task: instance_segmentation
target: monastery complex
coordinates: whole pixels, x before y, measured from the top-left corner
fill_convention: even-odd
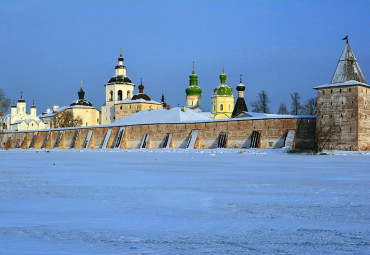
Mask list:
[[[268,149],[284,147],[299,150],[370,150],[370,88],[365,79],[347,40],[331,83],[315,87],[317,94],[317,115],[287,115],[254,113],[248,111],[244,98],[245,87],[241,78],[237,88],[237,98],[234,98],[233,91],[226,83],[227,76],[223,69],[220,75],[220,84],[214,89],[211,99],[211,112],[201,111],[202,99],[202,90],[198,85],[198,79],[193,63],[193,70],[189,77],[189,85],[186,89],[186,106],[172,108],[165,103],[164,94],[160,102],[152,100],[149,95],[145,94],[142,79],[138,88],[139,92],[134,94],[134,85],[128,76],[121,50],[114,76],[105,84],[105,102],[99,110],[86,100],[82,82],[77,99],[68,106],[60,107],[56,106],[37,116],[35,104],[30,107],[30,114],[26,114],[26,103],[22,96],[12,105],[10,114],[1,117],[0,148],[5,149],[11,148],[82,149],[114,148],[118,149],[149,148],[185,148],[198,149],[221,148],[263,148]],[[66,126],[65,121],[69,116],[71,124]]]

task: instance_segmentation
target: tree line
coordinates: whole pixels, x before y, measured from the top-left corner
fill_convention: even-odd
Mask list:
[[[317,98],[311,98],[306,101],[302,106],[301,104],[300,97],[298,92],[290,93],[291,101],[291,107],[289,111],[285,103],[281,103],[277,112],[277,114],[282,114],[303,115],[316,115],[316,108]],[[266,92],[263,90],[258,93],[257,100],[251,103],[252,108],[252,112],[267,113],[272,113],[270,109],[270,104],[271,102]]]

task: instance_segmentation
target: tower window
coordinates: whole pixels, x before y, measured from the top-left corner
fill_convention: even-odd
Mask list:
[[[128,89],[127,94],[127,99],[130,99],[131,97],[130,91]]]
[[[110,91],[110,94],[109,101],[113,101],[113,91]]]
[[[220,104],[220,111],[223,111],[223,104]]]
[[[228,104],[228,111],[231,111],[231,106],[232,105]]]
[[[122,99],[122,92],[120,89],[118,92],[118,100],[121,101]]]

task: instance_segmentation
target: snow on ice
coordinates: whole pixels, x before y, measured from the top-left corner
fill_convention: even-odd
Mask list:
[[[9,255],[36,254],[204,254],[368,254],[370,247],[370,181],[369,154],[342,152],[338,155],[318,156],[314,155],[288,154],[283,150],[232,150],[228,149],[206,150],[149,150],[18,150],[0,151],[0,253]]]

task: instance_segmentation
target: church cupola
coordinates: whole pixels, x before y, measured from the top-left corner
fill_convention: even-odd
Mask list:
[[[224,67],[219,77],[220,79],[220,83],[214,90],[214,92],[212,96],[212,115],[213,113],[215,119],[228,118],[230,118],[232,114],[234,107],[234,97],[232,92],[232,88],[227,85],[226,84],[226,80],[227,76],[224,71]]]
[[[138,85],[139,93],[133,96],[132,99],[133,100],[143,99],[143,100],[147,101],[151,101],[151,99],[148,95],[143,92],[144,88],[144,85],[142,83],[142,78],[140,78],[141,80],[141,82],[139,86]]]
[[[20,98],[17,102],[17,112],[18,114],[22,114],[26,113],[26,102],[23,98],[23,92],[21,92],[21,94]]]
[[[80,100],[84,100],[84,97],[85,93],[82,87],[82,80],[81,82],[81,86],[79,91],[78,92],[78,96]]]
[[[248,109],[244,99],[244,93],[245,87],[243,83],[242,82],[242,73],[240,76],[240,82],[237,86],[236,89],[238,92],[238,98],[234,107],[234,109],[232,113],[232,117],[237,117],[240,113],[248,111]]]
[[[124,58],[122,56],[122,48],[120,51],[120,55],[118,59],[118,64],[115,68],[115,75],[118,76],[126,76],[126,68],[123,64]]]
[[[82,87],[83,82],[81,80],[81,86],[79,91],[77,92],[78,94],[79,99],[71,103],[70,106],[92,106],[92,104],[88,101],[84,99],[85,92],[84,91]]]
[[[30,115],[32,116],[36,116],[37,114],[37,110],[33,99],[33,103],[30,109]]]
[[[166,108],[167,106],[166,102],[165,104],[165,99],[163,91],[162,90],[161,102],[163,106],[163,108]]]
[[[17,107],[15,103],[15,100],[13,100],[13,103],[11,107],[11,115],[12,117],[16,115],[17,113]]]
[[[189,87],[185,89],[186,95],[186,106],[190,108],[199,108],[201,105],[201,96],[202,90],[198,85],[198,77],[195,71],[194,60],[193,63],[193,70],[191,74],[189,76]]]
[[[118,59],[118,64],[119,65],[115,66],[115,76],[110,78],[108,82],[109,86],[111,84],[128,84],[133,85],[130,78],[128,77],[127,76],[126,70],[126,66],[123,65],[124,58],[122,56],[122,48],[120,51],[120,55]]]

